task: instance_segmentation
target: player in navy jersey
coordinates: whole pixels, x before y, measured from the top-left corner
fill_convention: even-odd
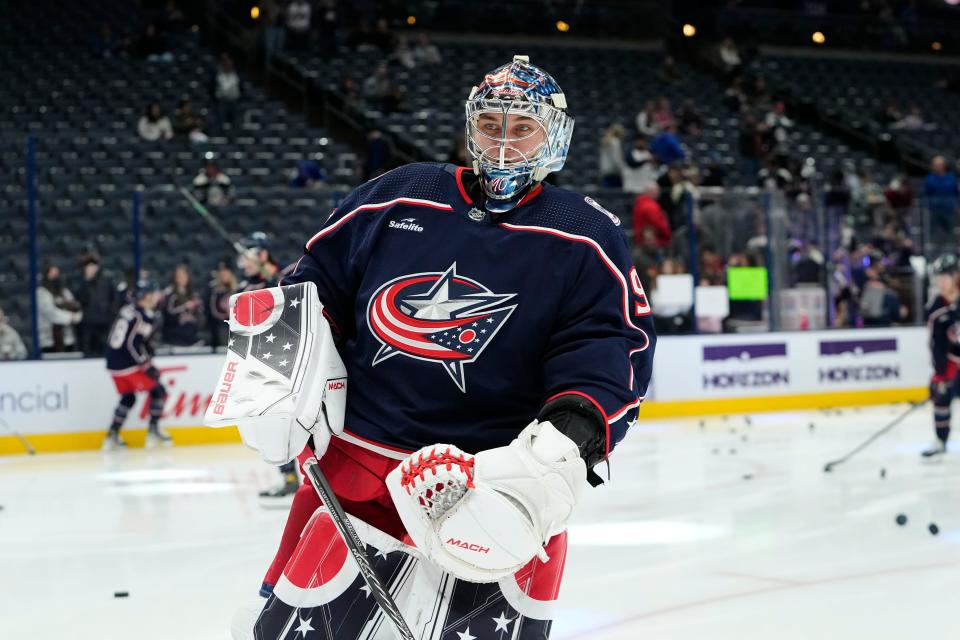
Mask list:
[[[134,406],[137,392],[146,392],[149,397],[149,423],[146,442],[147,446],[172,443],[171,437],[160,428],[158,423],[166,400],[166,391],[160,380],[160,374],[152,363],[152,339],[156,329],[155,311],[162,297],[161,287],[150,281],[139,281],[131,302],[121,308],[109,334],[106,356],[106,364],[117,390],[121,395],[103,446],[104,451],[128,446],[119,433],[130,409]]]
[[[927,305],[926,314],[929,333],[929,341],[934,370],[931,382],[931,396],[934,407],[934,423],[936,439],[930,447],[922,452],[922,456],[928,458],[945,454],[950,431],[952,400],[960,394],[958,387],[958,364],[960,357],[957,329],[958,315],[957,304],[960,293],[958,286],[958,260],[954,254],[945,254],[934,261],[931,270],[938,292]]]
[[[304,254],[282,285],[315,285],[325,321],[350,380],[342,420],[323,415],[328,428],[313,426],[310,446],[299,455],[301,463],[313,454],[360,532],[378,572],[396,598],[418,640],[543,640],[549,636],[566,554],[566,522],[585,485],[603,482],[593,468],[606,462],[637,416],[651,376],[655,337],[650,308],[618,218],[587,196],[549,185],[544,178],[563,167],[574,126],[563,93],[553,77],[519,56],[485,76],[466,101],[466,137],[472,168],[423,162],[397,168],[355,189],[307,242]],[[385,622],[312,489],[307,483],[296,492],[278,552],[263,581],[257,621],[238,613],[233,637],[279,640],[307,637],[344,640],[386,638]],[[285,286],[269,296],[236,301],[239,325],[275,322],[287,336],[297,332],[303,290]],[[275,368],[277,327],[257,332],[225,369],[233,382],[252,359]],[[534,551],[509,534],[495,536],[463,524],[468,520],[502,531],[507,523],[534,541]],[[434,498],[452,487],[463,494],[448,512]],[[226,390],[216,412],[231,421]],[[262,420],[256,426],[261,448],[268,438]],[[284,447],[302,432],[279,433]],[[321,390],[337,388],[329,377],[316,383]],[[423,484],[439,472],[445,484]],[[439,535],[448,524],[461,534]]]

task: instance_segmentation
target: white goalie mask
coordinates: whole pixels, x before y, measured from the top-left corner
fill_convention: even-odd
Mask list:
[[[528,62],[527,56],[515,56],[513,61],[487,74],[481,84],[473,89],[466,103],[466,144],[487,199],[487,209],[493,212],[503,212],[514,208],[533,185],[541,181],[549,174],[562,168],[568,152],[575,120],[566,113],[566,98],[552,76]]]

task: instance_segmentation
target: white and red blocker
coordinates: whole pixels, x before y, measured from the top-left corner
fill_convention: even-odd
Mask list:
[[[331,434],[342,432],[346,402],[347,372],[336,348],[313,282],[239,293],[231,297],[227,356],[205,416],[205,424],[214,427],[237,425],[244,443],[260,452],[266,462],[277,465],[289,462],[302,450],[312,434],[318,458],[325,451]]]

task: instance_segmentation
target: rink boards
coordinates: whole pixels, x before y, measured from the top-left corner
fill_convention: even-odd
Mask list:
[[[641,411],[641,418],[720,414],[872,404],[925,399],[931,370],[925,327],[909,328],[725,335],[661,337],[658,343],[652,383]],[[0,454],[21,454],[25,448],[11,432],[21,433],[39,451],[65,451],[99,448],[118,396],[101,359],[82,360],[0,363]],[[215,429],[199,426],[223,359],[221,355],[162,356],[155,360],[169,394],[162,421],[179,444],[202,444],[240,441],[235,428]],[[129,416],[125,432],[132,447],[142,445],[147,418],[145,400],[141,397]]]

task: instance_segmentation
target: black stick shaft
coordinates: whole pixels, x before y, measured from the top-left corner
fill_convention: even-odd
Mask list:
[[[891,430],[917,409],[927,403],[927,400],[919,403],[915,403],[907,410],[882,429],[875,433],[857,447],[841,458],[826,464],[825,471],[829,471],[835,466],[845,462],[868,446],[873,442]]]
[[[376,573],[365,551],[365,545],[361,540],[321,471],[315,458],[311,457],[304,463],[303,467],[319,497],[327,509],[337,529],[358,565],[362,576],[385,615],[391,621],[401,640],[415,640],[414,636],[386,587]]]

